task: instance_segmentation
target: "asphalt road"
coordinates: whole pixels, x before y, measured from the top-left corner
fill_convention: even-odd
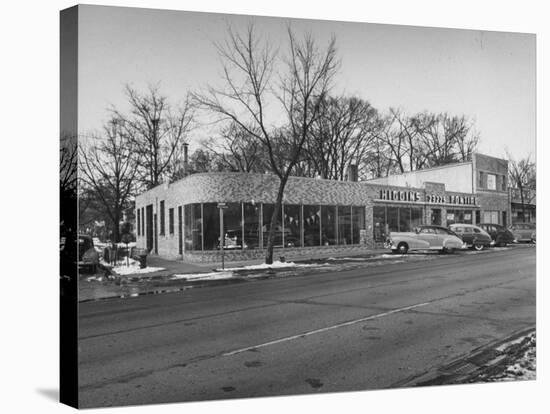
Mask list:
[[[80,361],[79,383],[82,407],[219,399],[390,388],[410,377],[423,374],[470,352],[475,348],[535,324],[535,249],[523,247],[477,254],[442,256],[434,260],[406,260],[400,263],[343,271],[255,281],[208,288],[194,289],[179,293],[80,303],[79,353]]]

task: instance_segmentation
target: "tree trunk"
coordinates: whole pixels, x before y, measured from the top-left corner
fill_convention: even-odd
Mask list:
[[[120,242],[120,238],[119,225],[120,219],[118,214],[116,214],[113,219],[113,224],[112,222],[113,228],[113,238],[112,242],[116,243]]]
[[[520,186],[520,194],[522,209],[523,218],[523,222],[526,222],[525,205],[524,198],[523,187]]]
[[[266,264],[273,264],[273,255],[275,234],[276,230],[277,220],[281,211],[284,190],[288,177],[286,177],[282,179],[281,178],[280,182],[275,205],[271,218],[270,226],[268,234],[267,247],[265,259]]]

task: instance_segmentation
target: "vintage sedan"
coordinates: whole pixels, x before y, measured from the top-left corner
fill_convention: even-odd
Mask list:
[[[491,237],[494,245],[502,247],[515,242],[515,238],[513,234],[505,227],[497,224],[489,223],[482,223],[478,226],[486,231]]]
[[[78,234],[78,269],[82,272],[87,271],[91,273],[96,273],[99,262],[99,253],[95,250],[93,240],[90,236],[83,234]]]
[[[518,242],[533,242],[533,234],[536,229],[536,225],[533,223],[517,223],[510,226],[510,230]]]
[[[452,253],[454,250],[463,248],[464,243],[457,235],[448,229],[438,226],[431,226],[425,225],[418,228],[413,232],[390,232],[389,236],[384,247],[391,249],[393,253],[405,254],[410,251],[419,250],[435,250],[444,253]]]
[[[456,223],[449,226],[450,230],[457,234],[467,246],[479,251],[484,249],[484,248],[492,245],[493,241],[490,235],[484,230],[474,225],[468,224]]]

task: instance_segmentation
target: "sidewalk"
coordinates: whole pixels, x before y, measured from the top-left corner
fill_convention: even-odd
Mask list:
[[[180,260],[170,260],[155,256],[148,256],[147,261],[147,268],[142,272],[134,265],[131,269],[136,269],[137,273],[118,274],[112,273],[110,277],[106,277],[101,274],[91,275],[81,275],[79,283],[79,302],[85,301],[112,298],[122,298],[148,294],[174,292],[200,286],[217,285],[234,282],[250,271],[243,267],[264,264],[264,259],[224,262],[224,269],[235,269],[222,271],[222,262],[194,263],[186,263]],[[300,271],[300,267],[312,269],[326,264],[329,259],[348,258],[352,261],[356,258],[366,258],[388,253],[387,249],[374,249],[361,252],[325,252],[321,251],[317,254],[298,255],[284,261],[290,265],[286,268],[283,263],[278,262],[280,254],[274,255],[276,271],[280,272],[289,271]],[[254,273],[269,273],[271,269],[270,268],[254,269]],[[147,269],[159,268],[163,270],[147,272]],[[123,261],[119,265],[124,270]]]

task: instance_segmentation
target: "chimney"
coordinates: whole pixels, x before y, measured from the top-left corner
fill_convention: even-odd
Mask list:
[[[183,175],[184,177],[187,176],[188,172],[188,143],[184,143],[183,146],[183,153],[184,157],[183,164]]]
[[[349,164],[348,169],[347,175],[347,179],[348,181],[357,182],[358,180],[358,169],[356,164]]]

